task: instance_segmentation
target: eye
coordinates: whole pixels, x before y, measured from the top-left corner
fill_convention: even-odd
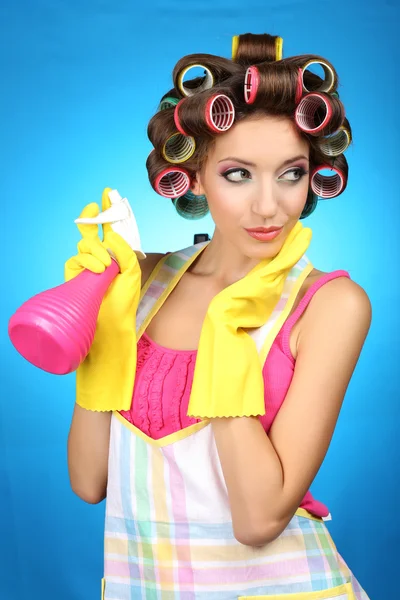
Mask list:
[[[279,179],[282,179],[286,181],[293,182],[299,181],[302,177],[308,173],[303,167],[296,167],[291,169],[290,169],[283,174]],[[288,176],[289,177],[284,177],[284,176]]]
[[[240,183],[244,181],[245,180],[250,178],[250,174],[248,170],[241,168],[232,168],[222,173],[222,176],[227,180],[234,183]]]

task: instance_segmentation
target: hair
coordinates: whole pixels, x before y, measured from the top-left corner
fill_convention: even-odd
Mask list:
[[[218,135],[223,135],[223,131],[215,131],[206,116],[207,111],[216,95],[225,96],[234,106],[234,124],[248,118],[257,118],[268,116],[287,118],[295,124],[300,135],[307,140],[310,150],[310,174],[316,169],[332,168],[341,173],[341,190],[319,193],[321,197],[332,198],[343,192],[347,183],[348,165],[343,153],[352,139],[350,124],[345,116],[345,110],[337,92],[339,81],[336,71],[330,62],[320,56],[306,55],[280,58],[281,38],[267,34],[248,34],[234,37],[232,59],[206,54],[191,54],[180,59],[173,70],[172,76],[174,87],[161,98],[159,110],[151,119],[148,126],[148,136],[154,148],[148,158],[146,164],[150,182],[155,190],[160,193],[157,183],[165,170],[172,167],[187,174],[188,181],[192,181],[204,162],[211,146]],[[188,207],[196,196],[185,194],[171,198],[179,214],[187,218],[197,218],[207,213],[207,209],[201,214],[198,210],[195,217]],[[311,183],[306,203],[300,218],[308,217],[315,209],[319,200],[316,190],[325,190],[323,176],[317,175],[320,185],[311,190]],[[251,71],[256,74],[257,82],[256,91],[251,100],[246,99],[245,88]],[[183,82],[184,75],[192,67],[203,67],[205,75]],[[321,63],[326,75],[325,81],[306,67],[313,63]]]

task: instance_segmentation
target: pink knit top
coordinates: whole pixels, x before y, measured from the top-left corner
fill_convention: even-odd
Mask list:
[[[174,350],[161,346],[155,342],[144,332],[138,343],[137,352],[137,368],[131,408],[127,411],[121,411],[121,415],[143,432],[153,439],[158,439],[176,432],[199,421],[186,415],[188,406],[197,354],[197,350]],[[290,352],[289,341],[291,330],[306,308],[314,294],[327,282],[338,277],[350,277],[347,271],[339,270],[324,275],[310,287],[291,316],[286,320],[271,347],[263,368],[266,414],[259,418],[266,432],[268,432],[284,400],[294,374],[295,360]],[[322,517],[328,516],[329,510],[325,505],[312,497],[308,491],[300,506],[313,514]]]

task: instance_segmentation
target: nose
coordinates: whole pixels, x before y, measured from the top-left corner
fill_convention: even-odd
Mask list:
[[[254,192],[254,198],[252,204],[252,211],[257,215],[265,219],[270,219],[276,215],[278,207],[278,195],[274,185],[274,181],[264,179]]]

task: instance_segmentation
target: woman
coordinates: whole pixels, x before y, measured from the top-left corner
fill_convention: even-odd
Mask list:
[[[232,60],[206,55],[185,56],[174,68],[174,88],[165,96],[148,129],[154,148],[148,159],[149,178],[156,191],[171,200],[182,217],[196,218],[210,212],[216,227],[211,241],[167,255],[149,254],[139,265],[134,251],[106,224],[102,243],[97,236],[97,226],[79,225],[83,237],[78,254],[66,263],[67,280],[85,268],[101,273],[110,263],[112,253],[122,269],[104,299],[91,352],[77,372],[77,400],[69,438],[69,466],[72,489],[85,501],[95,503],[106,498],[105,569],[101,597],[122,600],[161,593],[178,597],[227,599],[253,597],[313,599],[368,598],[336,549],[324,522],[331,517],[328,508],[310,494],[309,488],[325,457],[347,388],[369,330],[372,309],[365,291],[344,271],[325,273],[314,268],[306,256],[312,233],[299,222],[316,208],[318,197],[333,198],[345,190],[348,166],[343,154],[352,136],[337,90],[338,78],[332,65],[320,57],[304,56],[281,59],[282,38],[248,34],[234,37]],[[324,66],[324,81],[306,69],[315,61]],[[204,68],[204,77],[184,80],[193,65]],[[81,216],[94,218],[100,209],[92,204],[85,208]],[[109,207],[106,189],[103,194],[102,209]],[[331,168],[328,177],[321,168]]]

